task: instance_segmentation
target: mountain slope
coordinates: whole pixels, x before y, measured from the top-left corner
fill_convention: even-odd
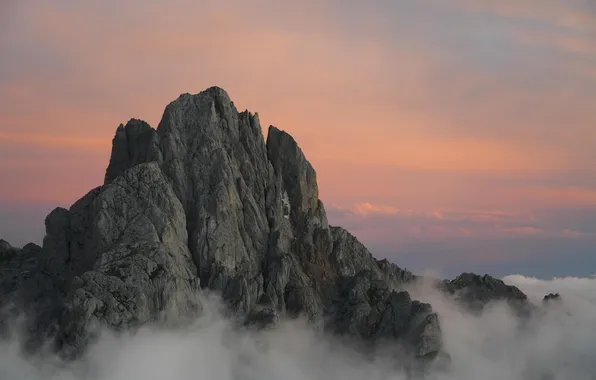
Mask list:
[[[443,351],[440,319],[429,305],[412,299],[403,286],[415,280],[416,276],[385,260],[379,261],[353,236],[342,228],[329,226],[323,203],[319,200],[316,173],[292,137],[272,125],[265,142],[257,115],[238,111],[224,90],[212,87],[196,95],[184,94],[167,106],[156,130],[141,120],[132,119],[117,129],[103,185],[89,192],[69,209],[56,208],[46,219],[46,234],[42,248],[27,279],[19,275],[22,262],[13,258],[2,261],[0,268],[19,280],[11,287],[1,287],[3,303],[20,299],[19,307],[35,317],[30,327],[38,339],[50,335],[56,338],[57,348],[69,357],[80,354],[101,326],[119,330],[135,328],[150,322],[179,324],[201,312],[203,293],[208,290],[219,293],[235,318],[265,325],[280,318],[303,316],[331,332],[355,337],[373,344],[383,340],[396,341],[396,354],[431,360]],[[446,286],[452,292],[467,287],[460,279]]]

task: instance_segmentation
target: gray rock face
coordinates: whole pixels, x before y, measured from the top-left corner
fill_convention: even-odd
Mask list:
[[[7,257],[12,254],[13,248],[8,242],[3,239],[0,239],[0,257],[3,258],[9,258]]]
[[[1,240],[0,257],[0,335],[8,334],[15,327],[8,324],[16,317],[24,313],[30,316],[23,327],[31,339],[31,345],[37,339],[42,339],[56,315],[52,315],[50,311],[56,309],[51,305],[56,302],[53,281],[45,274],[40,264],[41,248],[35,244],[30,243],[21,248],[12,247],[8,242]]]
[[[27,280],[38,268],[38,262],[41,249],[37,244],[30,243],[21,248],[12,247],[7,241],[0,239],[0,299],[4,299],[12,297],[15,291],[21,289]]]
[[[542,303],[545,304],[558,303],[562,302],[562,298],[559,293],[549,293],[543,297]]]
[[[336,294],[332,301],[331,316],[329,323],[330,328],[341,334],[346,334],[374,341],[391,340],[396,340],[414,350],[410,352],[417,357],[424,358],[438,354],[442,347],[442,340],[439,320],[437,314],[433,313],[431,305],[412,300],[408,292],[393,290],[386,280],[381,279],[374,271],[363,270],[357,274],[343,280],[339,285]]]
[[[81,251],[80,262],[94,261],[92,268],[72,278],[67,294],[64,311],[61,317],[60,344],[77,352],[87,341],[98,326],[106,325],[115,329],[129,329],[158,318],[168,322],[194,317],[201,306],[199,284],[189,251],[186,245],[187,236],[184,210],[157,164],[153,162],[134,166],[102,188],[87,209],[88,229],[86,247],[93,247],[92,251]],[[91,253],[91,257],[82,257]]]
[[[117,129],[115,136],[112,142],[112,152],[109,165],[106,171],[104,182],[107,184],[113,181],[118,176],[123,174],[125,170],[141,163],[156,161],[160,161],[158,141],[156,131],[143,121],[135,119],[131,119],[125,126],[121,124]]]
[[[244,326],[251,327],[255,327],[260,330],[261,329],[273,327],[278,324],[280,320],[278,313],[274,309],[268,308],[259,309],[253,310],[245,317]]]
[[[486,275],[482,276],[471,273],[463,273],[454,280],[442,282],[440,286],[444,291],[457,295],[457,299],[474,311],[479,311],[492,301],[506,301],[519,315],[524,316],[532,312],[533,306],[529,301],[527,296],[518,288],[514,286],[506,285],[502,280]]]
[[[416,279],[414,275],[385,260],[377,261],[356,238],[340,227],[329,227],[324,207],[318,196],[316,174],[292,136],[271,126],[265,143],[257,115],[237,111],[224,90],[214,87],[196,95],[184,94],[168,105],[156,130],[140,120],[133,119],[118,127],[103,185],[89,192],[69,209],[57,208],[47,218],[43,247],[30,264],[35,275],[28,286],[17,282],[12,288],[2,283],[3,293],[23,293],[33,306],[42,293],[53,300],[43,313],[44,326],[54,326],[59,349],[68,355],[81,353],[100,325],[116,329],[130,329],[149,322],[180,323],[200,313],[202,288],[218,292],[236,316],[244,319],[247,326],[266,327],[276,323],[280,318],[304,315],[314,322],[333,321],[326,324],[326,331],[353,336],[371,342],[398,342],[399,350],[418,358],[432,358],[442,350],[440,320],[429,305],[411,299],[401,286]],[[15,274],[24,267],[23,263],[3,264],[0,268]],[[0,242],[2,258],[11,249]]]

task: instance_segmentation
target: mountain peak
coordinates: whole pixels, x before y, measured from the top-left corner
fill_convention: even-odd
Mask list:
[[[404,287],[417,277],[385,260],[377,261],[357,239],[342,228],[329,226],[323,202],[319,199],[316,172],[292,136],[271,125],[265,142],[257,114],[238,111],[226,92],[218,87],[211,87],[195,95],[183,94],[167,105],[157,129],[137,118],[117,127],[103,186],[90,191],[68,209],[58,208],[46,218],[46,233],[41,254],[25,278],[19,274],[23,264],[14,260],[7,263],[6,272],[17,277],[19,286],[5,291],[21,298],[26,310],[34,310],[31,329],[41,337],[57,325],[56,344],[62,354],[79,356],[101,326],[117,330],[134,329],[157,319],[170,323],[179,323],[202,313],[205,291],[217,293],[235,315],[246,319],[246,325],[260,325],[299,316],[327,324],[327,330],[369,342],[392,340],[410,355],[427,361],[443,351],[440,321],[430,305],[413,300]],[[465,275],[453,285],[460,289],[472,286],[477,293],[490,298],[493,294],[482,292],[482,287],[503,286],[489,279]],[[40,303],[40,299],[51,299],[51,303]]]

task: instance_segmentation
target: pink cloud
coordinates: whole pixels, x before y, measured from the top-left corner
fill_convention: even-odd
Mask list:
[[[532,215],[524,215],[510,211],[492,210],[445,210],[441,211],[435,211],[433,214],[436,218],[440,220],[461,221],[465,221],[481,223],[493,223],[511,221],[529,220],[532,219]]]
[[[520,193],[526,197],[533,199],[535,203],[538,203],[561,206],[596,206],[596,189],[573,186],[568,186],[566,187],[545,187],[527,188],[521,189]]]
[[[541,235],[545,233],[542,229],[529,226],[524,226],[522,227],[516,227],[500,228],[500,231],[505,233],[517,235]]]
[[[585,234],[569,229],[564,229],[563,231],[563,235],[575,238],[581,237]]]
[[[332,205],[329,207],[333,210],[339,211],[346,212],[355,216],[362,217],[366,217],[374,215],[397,215],[401,211],[395,207],[384,205],[380,205],[372,204],[368,202],[361,202],[363,203],[358,203],[348,206],[342,206]]]

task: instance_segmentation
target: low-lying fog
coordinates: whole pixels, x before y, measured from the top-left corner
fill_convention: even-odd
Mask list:
[[[90,349],[84,358],[75,363],[64,364],[52,356],[25,359],[21,356],[17,337],[0,343],[0,380],[6,380],[163,380],[374,380],[405,379],[405,374],[396,372],[391,362],[384,359],[368,362],[341,343],[316,334],[302,321],[287,322],[272,330],[257,332],[239,332],[220,316],[215,301],[192,327],[177,331],[146,328],[135,334],[117,337],[107,332]],[[480,315],[474,316],[465,312],[443,295],[422,284],[411,290],[413,298],[430,302],[441,317],[446,351],[451,355],[452,361],[448,371],[429,374],[429,379],[462,380],[508,380],[523,379],[576,380],[596,378],[596,278],[560,278],[547,281],[515,275],[504,278],[506,283],[518,286],[539,306],[545,293],[560,293],[564,301],[547,308],[536,316],[525,329],[519,329],[518,321],[503,303],[491,305]]]

